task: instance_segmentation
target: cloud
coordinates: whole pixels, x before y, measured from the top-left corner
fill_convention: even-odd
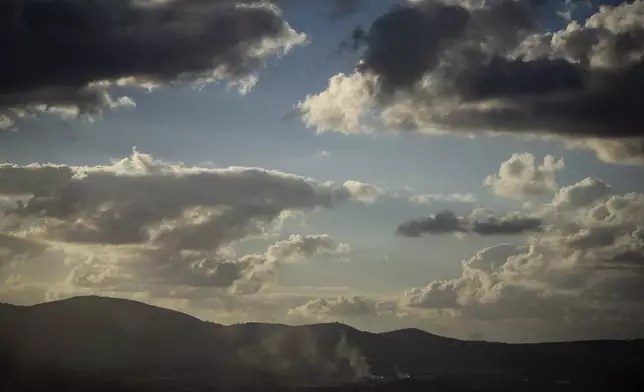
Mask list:
[[[93,251],[88,259],[75,264],[66,281],[75,288],[95,291],[134,292],[145,292],[185,287],[211,289],[210,295],[223,295],[228,294],[245,295],[257,293],[267,285],[274,282],[279,269],[284,265],[290,263],[306,262],[317,256],[336,257],[342,256],[348,251],[327,235],[293,235],[288,238],[269,246],[265,253],[238,255],[230,248],[220,248],[210,251],[168,251],[164,249],[126,249],[110,248]]]
[[[550,220],[564,220],[569,219],[570,214],[580,213],[593,206],[588,213],[595,216],[599,216],[607,213],[597,203],[612,195],[613,191],[611,186],[599,179],[588,177],[572,185],[563,187],[558,190],[554,196],[551,202],[542,207],[540,214],[544,216],[548,216]]]
[[[516,217],[506,217],[502,219],[490,218],[485,221],[473,221],[471,228],[471,232],[484,236],[495,235],[513,235],[539,231],[542,229],[543,222],[541,218],[525,217],[518,216]]]
[[[632,139],[622,138],[612,139],[586,138],[575,140],[565,140],[566,145],[571,148],[577,148],[588,149],[594,151],[600,160],[607,163],[615,163],[636,165],[640,165],[644,164],[644,139]]]
[[[260,263],[254,264],[254,260],[246,259],[222,252],[166,252],[158,250],[146,250],[134,249],[128,250],[110,249],[111,253],[96,251],[85,260],[69,251],[68,258],[73,260],[73,266],[66,280],[67,290],[79,292],[103,293],[112,292],[121,293],[156,292],[160,290],[181,287],[198,287],[211,289],[211,295],[223,295],[238,282],[250,284],[246,278],[253,269],[261,267]],[[255,279],[255,292],[266,282]],[[268,278],[269,272],[275,272],[271,268],[263,277]]]
[[[315,180],[286,173],[255,168],[235,167],[220,169],[195,167],[159,160],[135,150],[130,157],[101,166],[27,165],[3,165],[0,169],[0,196],[3,200],[4,213],[0,238],[0,261],[4,264],[36,257],[46,249],[63,253],[65,262],[58,267],[62,271],[69,270],[65,285],[77,290],[124,293],[143,292],[171,287],[208,287],[223,293],[253,294],[274,280],[281,265],[306,261],[316,257],[346,260],[352,247],[325,234],[294,234],[269,246],[264,253],[239,254],[233,249],[242,239],[275,237],[273,229],[289,216],[336,205],[350,200],[371,200],[375,187],[356,181],[347,181],[348,186]]]
[[[506,161],[502,163],[497,175],[490,175],[484,180],[484,185],[491,188],[492,192],[497,195],[514,199],[522,200],[542,196],[556,191],[558,187],[556,180],[556,173],[564,168],[564,163],[563,158],[558,161],[551,155],[545,156],[544,161],[542,165],[537,165],[534,156],[528,153],[515,153]]]
[[[276,220],[283,211],[309,211],[316,208],[328,208],[337,203],[352,199],[370,201],[375,188],[364,183],[348,181],[349,188],[331,183],[318,183],[310,179],[280,172],[255,168],[233,167],[225,169],[200,168],[164,162],[135,151],[132,156],[107,166],[76,167],[28,166],[4,166],[3,176],[6,180],[0,186],[0,193],[7,195],[24,194],[30,195],[27,201],[18,205],[11,214],[18,219],[38,218],[41,236],[60,241],[90,243],[117,244],[153,243],[176,249],[208,249],[255,232],[261,232],[265,224]]]
[[[296,260],[301,257],[305,258],[309,258],[322,253],[336,255],[350,252],[350,246],[345,243],[337,244],[329,235],[310,235],[304,236],[300,234],[290,235],[289,240],[280,241],[268,248],[266,257],[270,260],[280,260],[283,262]]]
[[[454,308],[459,306],[457,290],[458,282],[453,281],[435,281],[422,288],[414,288],[406,291],[401,299],[401,303],[403,306],[427,308]]]
[[[38,242],[6,234],[0,233],[0,266],[10,262],[15,262],[32,258],[40,254],[45,250],[46,246]]]
[[[463,233],[467,233],[466,221],[463,217],[458,217],[455,213],[449,210],[443,210],[443,211],[420,220],[413,220],[405,222],[399,225],[396,232],[399,235],[406,237],[419,237],[423,234],[440,234]]]
[[[331,156],[333,154],[326,150],[321,150],[315,154],[316,157],[323,158],[327,158]]]
[[[351,75],[339,74],[332,77],[326,90],[316,95],[308,95],[305,100],[298,103],[297,108],[302,113],[302,118],[308,127],[315,127],[318,133],[329,131],[337,131],[349,134],[367,132],[369,128],[364,123],[365,114],[372,103],[373,97],[374,80],[359,74],[355,73]]]
[[[418,204],[431,204],[435,202],[443,202],[466,203],[473,203],[477,200],[474,195],[470,193],[456,193],[452,194],[417,194],[413,195],[408,199],[412,202]]]
[[[44,113],[72,116],[96,113],[106,109],[134,105],[129,97],[111,97],[110,87],[137,87],[147,89],[180,83],[203,85],[225,79],[238,86],[243,93],[256,82],[255,72],[268,57],[284,54],[296,46],[305,43],[306,36],[295,31],[283,20],[278,8],[270,3],[234,0],[173,0],[169,1],[135,0],[117,0],[107,3],[100,0],[4,1],[0,13],[0,33],[5,61],[0,79],[0,123],[11,126],[32,115]]]
[[[2,164],[0,167],[0,195],[7,196],[19,196],[37,194],[42,190],[47,190],[57,186],[70,180],[73,176],[73,172],[70,167],[62,165],[49,165],[33,164],[25,166],[21,166],[12,164]]]
[[[568,206],[572,208],[584,207],[589,205],[600,199],[612,194],[612,190],[610,186],[601,180],[594,178],[588,177],[577,183],[570,186],[563,187],[559,189],[553,199],[553,204],[560,206]]]
[[[468,6],[453,2],[422,0],[395,7],[375,20],[366,34],[359,34],[357,45],[364,45],[362,60],[351,75],[339,74],[330,78],[328,90],[307,97],[297,105],[306,124],[319,130],[349,133],[370,131],[377,126],[402,131],[414,130],[427,133],[461,132],[470,135],[494,132],[526,134],[569,140],[568,146],[593,149],[605,162],[642,163],[644,137],[639,119],[644,49],[644,18],[640,18],[644,2],[639,0],[614,7],[603,7],[583,23],[572,22],[561,31],[542,33],[538,28],[539,2],[527,0],[486,2]]]
[[[372,203],[385,194],[383,190],[374,185],[353,180],[349,180],[351,181],[346,181],[342,186],[349,191],[352,199],[364,202],[365,203]]]
[[[300,316],[306,318],[322,320],[325,319],[339,319],[347,317],[361,317],[374,315],[378,312],[375,301],[358,296],[339,296],[335,298],[318,298],[310,301],[295,308],[291,308],[288,312],[289,315]]]
[[[640,288],[644,280],[644,194],[636,193],[617,195],[603,191],[601,197],[595,190],[607,188],[601,181],[588,179],[577,184],[562,188],[550,205],[560,206],[559,210],[544,209],[542,219],[549,224],[543,230],[533,232],[524,245],[504,244],[487,247],[462,264],[462,274],[458,278],[431,282],[424,287],[407,290],[400,300],[400,307],[436,311],[451,311],[455,317],[494,323],[499,328],[513,320],[531,320],[543,326],[548,325],[554,329],[576,329],[581,337],[628,336],[644,319],[644,315],[641,311],[644,295]],[[610,320],[622,320],[609,328]]]
[[[484,220],[477,220],[472,214],[468,218],[457,216],[452,210],[443,210],[441,212],[419,220],[410,220],[399,225],[396,232],[400,236],[413,238],[422,236],[424,234],[436,235],[449,234],[465,234],[472,233],[484,236],[499,235],[517,235],[541,230],[543,223],[541,217],[529,217],[508,215],[502,218],[488,217]]]

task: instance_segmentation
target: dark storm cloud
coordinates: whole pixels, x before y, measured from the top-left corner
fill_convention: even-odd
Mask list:
[[[520,217],[513,217],[511,218],[499,219],[493,218],[486,221],[479,221],[473,222],[471,230],[472,232],[483,236],[496,235],[515,235],[529,232],[533,232],[541,230],[542,220],[538,218]]]
[[[332,130],[348,133],[359,132],[370,127],[356,125],[356,120],[364,120],[373,112],[386,128],[426,132],[445,131],[483,132],[494,131],[554,134],[575,138],[571,146],[594,149],[602,160],[609,162],[644,163],[644,130],[641,125],[640,110],[644,101],[644,1],[625,2],[615,7],[603,7],[584,21],[571,23],[561,31],[541,32],[537,26],[542,13],[541,1],[507,0],[490,1],[473,6],[466,2],[422,0],[410,4],[397,7],[378,18],[364,34],[354,34],[354,45],[365,47],[362,61],[353,75],[336,75],[330,80],[329,89],[317,95],[310,95],[297,105],[307,125],[317,127],[319,131]],[[345,105],[333,104],[341,99]],[[594,139],[606,139],[605,144]]]
[[[502,218],[491,218],[481,221],[472,220],[464,217],[460,217],[450,210],[444,210],[434,215],[418,220],[410,220],[399,225],[397,229],[397,234],[406,237],[419,237],[425,234],[435,235],[455,233],[475,233],[483,236],[500,235],[517,235],[541,230],[542,220],[538,218],[525,217],[519,216],[510,216]]]
[[[449,210],[444,210],[434,215],[418,220],[413,220],[402,223],[397,229],[397,234],[406,237],[419,237],[424,234],[437,234],[462,233],[467,232],[467,228],[465,226],[465,219],[458,216],[453,212]]]
[[[639,111],[644,102],[641,92],[644,87],[644,63],[639,63],[622,70],[588,70],[559,59],[552,60],[544,59],[530,61],[502,59],[461,75],[459,94],[463,100],[475,103],[483,99],[512,99],[514,103],[501,107],[482,108],[476,106],[469,108],[458,108],[443,116],[433,116],[434,123],[470,131],[480,130],[482,124],[497,130],[510,131],[554,132],[561,134],[612,138],[643,137]]]
[[[576,66],[564,60],[558,59],[553,60],[543,59],[527,62],[520,59],[510,60],[500,57],[495,57],[487,64],[463,71],[456,79],[455,83],[463,100],[472,101],[509,96],[536,96],[563,90],[572,92],[582,90],[584,82],[583,75]]]
[[[0,194],[5,196],[18,195],[39,194],[68,181],[72,178],[73,172],[68,166],[44,165],[36,165],[20,166],[9,164],[4,164],[0,166]]]
[[[409,88],[425,74],[432,71],[443,61],[453,56],[462,57],[457,60],[475,61],[484,51],[504,50],[516,44],[526,31],[533,29],[536,24],[531,1],[508,1],[496,2],[490,8],[468,9],[462,5],[431,0],[415,2],[412,6],[398,6],[375,20],[363,41],[367,46],[360,69],[377,74],[382,80],[383,88]]]
[[[164,84],[181,81],[206,81],[224,77],[234,78],[246,76],[256,69],[263,57],[302,42],[303,37],[294,32],[283,20],[275,7],[257,2],[229,0],[11,0],[0,4],[0,45],[3,49],[3,60],[0,66],[0,113],[18,118],[22,115],[16,108],[24,109],[34,105],[73,106],[84,112],[100,109],[108,104],[104,86],[94,83],[131,78],[124,84]],[[264,40],[274,40],[274,48],[262,47]]]
[[[398,7],[379,18],[374,22],[366,38],[367,47],[361,67],[362,70],[377,73],[383,80],[383,86],[395,88],[409,86],[415,82],[426,72],[436,66],[442,53],[449,45],[450,40],[461,36],[470,16],[466,10],[458,6],[449,6],[441,3],[427,2],[417,7]]]

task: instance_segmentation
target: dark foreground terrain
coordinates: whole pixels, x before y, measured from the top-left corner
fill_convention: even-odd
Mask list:
[[[294,327],[282,325],[252,323],[226,326],[205,322],[184,314],[131,301],[96,297],[79,297],[25,308],[0,304],[0,391],[137,391],[212,391],[216,390],[277,391],[565,391],[644,391],[644,341],[601,341],[531,344],[511,344],[463,341],[437,336],[413,328],[378,334],[363,332],[341,324],[322,324]]]

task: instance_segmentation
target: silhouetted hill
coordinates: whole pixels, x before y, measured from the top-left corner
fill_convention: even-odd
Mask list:
[[[217,325],[208,324],[185,314],[128,300],[96,297],[77,297],[68,300],[58,301],[21,308],[2,332],[10,334],[12,354],[17,362],[55,363],[74,368],[88,369],[121,367],[126,368],[152,366],[174,366],[180,358],[204,354],[202,350],[194,350],[198,347],[211,345],[216,341]],[[218,360],[216,356],[202,357],[202,361]]]
[[[35,379],[49,380],[50,385],[86,378],[121,383],[117,390],[125,385],[156,385],[154,390],[163,390],[162,385],[230,386],[249,385],[321,385],[355,381],[371,374],[390,381],[408,373],[412,379],[430,375],[470,377],[510,377],[517,380],[531,379],[548,380],[594,380],[598,382],[620,382],[639,379],[639,365],[644,362],[644,341],[602,341],[532,344],[511,344],[463,341],[434,335],[417,329],[407,329],[377,334],[361,331],[339,323],[290,326],[275,324],[249,323],[226,326],[202,321],[189,315],[128,300],[97,297],[77,297],[71,299],[24,307],[0,304],[0,364],[6,373],[0,382],[25,391],[23,383],[33,383]]]
[[[379,334],[396,340],[403,341],[421,341],[425,342],[434,341],[453,341],[457,339],[455,339],[432,334],[428,332],[419,329],[413,328],[407,328],[403,329],[395,330],[381,333]]]

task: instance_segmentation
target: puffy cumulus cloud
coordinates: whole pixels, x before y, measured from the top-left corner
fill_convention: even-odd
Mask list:
[[[490,216],[483,220],[477,220],[473,213],[468,217],[457,216],[452,210],[444,210],[440,212],[419,220],[412,220],[404,222],[398,226],[396,233],[401,236],[406,237],[419,237],[425,234],[435,235],[448,234],[465,234],[472,233],[484,236],[497,235],[517,235],[541,230],[543,221],[540,217],[530,217],[514,215],[509,215],[502,218],[497,218]]]
[[[573,21],[560,31],[552,33],[538,34],[530,36],[527,42],[532,42],[536,45],[525,45],[520,47],[521,53],[526,55],[530,59],[542,56],[544,51],[575,63],[582,63],[601,68],[622,68],[639,62],[644,55],[643,45],[641,38],[644,14],[640,0],[629,2],[622,2],[617,6],[600,6],[597,12],[582,23]]]
[[[508,1],[498,6],[479,8],[467,8],[458,4],[435,1],[416,1],[394,8],[374,21],[367,33],[354,35],[361,41],[356,44],[366,44],[366,50],[356,72],[351,75],[337,75],[330,80],[329,89],[321,94],[308,96],[299,106],[308,124],[315,125],[316,118],[323,125],[328,118],[334,118],[341,125],[334,130],[345,131],[356,128],[354,124],[342,123],[342,119],[355,120],[375,106],[391,107],[393,103],[391,99],[393,92],[411,90],[415,84],[422,81],[424,75],[438,67],[451,47],[460,45],[475,47],[485,44],[493,49],[506,46],[508,40],[519,41],[520,37],[510,38],[514,34],[513,27],[522,30],[533,27],[534,23],[531,13],[531,7],[528,3]],[[346,105],[333,105],[331,96],[344,98]],[[319,127],[320,131],[328,130],[328,127]]]
[[[595,202],[612,194],[612,190],[610,186],[601,180],[594,178],[588,177],[577,183],[570,186],[563,187],[556,192],[552,204],[557,206],[569,208],[577,208],[589,206]]]
[[[155,292],[165,289],[180,287],[196,287],[211,289],[211,295],[224,294],[231,289],[236,282],[244,280],[247,272],[256,267],[261,267],[262,260],[241,257],[237,258],[234,253],[216,252],[165,252],[157,250],[135,249],[120,250],[116,249],[93,249],[91,255],[83,259],[82,256],[68,251],[68,259],[78,259],[70,262],[73,266],[65,281],[69,290],[83,292],[102,293],[111,292],[122,293]],[[256,281],[256,292],[260,289],[264,281]]]
[[[134,105],[129,97],[112,98],[109,87],[138,87],[148,89],[178,83],[208,84],[224,78],[239,86],[244,93],[256,82],[255,72],[268,57],[284,54],[295,46],[305,43],[306,36],[295,31],[284,21],[278,8],[268,2],[239,0],[172,0],[168,1],[126,0],[107,1],[97,0],[24,0],[3,2],[0,8],[0,41],[6,59],[0,79],[0,123],[6,127],[14,125],[26,117],[40,113],[49,113],[67,116],[96,113],[106,109]]]
[[[318,236],[305,236],[299,239],[288,239],[269,246],[265,253],[238,255],[230,249],[222,248],[215,252],[188,252],[170,253],[157,250],[134,248],[97,247],[78,249],[65,248],[62,259],[53,258],[53,253],[19,265],[5,266],[0,272],[3,283],[0,287],[0,299],[13,303],[29,304],[78,295],[97,294],[104,296],[131,298],[184,311],[221,322],[258,321],[285,321],[276,317],[292,307],[316,297],[325,291],[315,288],[307,288],[304,292],[285,298],[274,295],[280,290],[276,280],[283,265],[295,262],[305,262],[316,257],[322,257],[324,261],[345,255],[320,244],[317,248],[311,245],[305,250],[294,250],[285,258],[277,258],[269,250],[275,246],[283,247],[290,242],[296,243],[306,241],[316,242]],[[41,271],[51,268],[55,263],[54,274],[43,275]],[[335,288],[333,292],[343,292],[342,288]],[[338,246],[327,243],[332,249]]]
[[[498,175],[490,175],[484,180],[484,185],[489,187],[496,195],[521,200],[542,196],[556,191],[558,187],[556,179],[556,172],[564,168],[564,163],[563,158],[558,161],[551,155],[545,155],[543,165],[538,165],[535,161],[535,157],[529,153],[515,153],[506,161],[501,164]]]
[[[317,298],[307,302],[299,306],[289,309],[288,314],[292,316],[297,316],[305,319],[322,321],[327,320],[339,320],[355,318],[362,318],[383,315],[391,315],[396,309],[395,305],[386,301],[379,301],[361,296],[351,295],[348,296],[343,295],[331,298]]]
[[[273,261],[287,261],[296,260],[301,257],[310,258],[319,253],[324,253],[334,255],[344,254],[350,252],[350,246],[345,243],[341,243],[337,244],[329,235],[310,235],[304,236],[300,234],[296,234],[291,236],[286,240],[280,241],[268,248],[266,259]]]
[[[276,276],[280,267],[288,263],[305,262],[317,256],[338,257],[343,256],[347,251],[327,235],[294,235],[268,247],[265,253],[238,255],[230,248],[221,248],[211,251],[169,251],[162,249],[119,249],[108,248],[93,250],[89,258],[76,263],[66,279],[67,283],[77,289],[93,292],[155,292],[180,288],[206,288],[211,295],[223,295],[230,294],[245,295],[257,293],[268,284],[276,282]]]
[[[448,311],[455,317],[495,323],[500,326],[513,320],[530,320],[551,330],[576,329],[580,337],[632,336],[644,320],[644,291],[640,290],[644,282],[644,194],[634,193],[615,196],[603,182],[587,179],[579,183],[562,189],[542,213],[542,219],[549,224],[542,230],[532,234],[525,245],[503,244],[483,249],[470,259],[463,262],[461,276],[454,279],[430,282],[427,286],[406,291],[400,300],[400,307],[426,311]]]
[[[483,249],[468,261],[463,262],[463,274],[461,278],[451,280],[435,281],[422,288],[415,288],[406,291],[401,299],[401,305],[406,306],[424,308],[455,308],[460,307],[463,301],[460,296],[460,290],[465,287],[466,278],[471,276],[476,280],[475,274],[472,274],[472,265],[475,271],[492,271],[500,266],[508,257],[520,254],[520,248],[514,245],[506,244],[502,244]]]
[[[336,241],[327,235],[293,235],[268,247],[265,253],[237,254],[233,249],[242,239],[258,237],[265,238],[286,217],[320,208],[331,208],[338,203],[368,198],[370,185],[350,180],[351,187],[328,182],[323,183],[291,174],[255,168],[233,167],[225,169],[194,167],[157,160],[151,156],[134,151],[132,156],[104,166],[4,165],[0,168],[0,196],[3,200],[4,214],[0,223],[0,261],[4,264],[36,257],[46,249],[63,252],[65,262],[59,269],[70,269],[66,281],[68,286],[89,292],[139,292],[170,287],[200,287],[216,289],[223,293],[251,294],[260,291],[268,282],[274,282],[280,266],[320,257],[346,260],[351,249],[348,244]]]
[[[573,21],[561,31],[542,33],[538,28],[542,2],[529,0],[505,0],[467,3],[447,1],[421,0],[394,7],[374,21],[368,31],[355,35],[355,46],[364,46],[362,60],[351,75],[340,74],[331,78],[328,90],[307,97],[297,105],[306,124],[323,131],[357,132],[372,129],[365,124],[378,123],[388,129],[413,130],[430,133],[458,131],[468,134],[499,132],[538,134],[551,139],[553,135],[574,140],[569,146],[593,149],[606,162],[641,163],[644,137],[639,119],[644,48],[644,1],[625,2],[615,7],[602,7],[582,23]]]
[[[374,185],[353,180],[347,181],[342,186],[349,191],[352,199],[353,199],[367,203],[372,203],[385,194],[385,191]]]
[[[305,100],[298,103],[296,108],[302,113],[302,118],[308,127],[317,127],[317,132],[337,131],[349,134],[354,133],[368,132],[370,128],[363,122],[367,110],[371,106],[374,92],[375,80],[357,73],[346,75],[341,73],[332,77],[326,90],[316,95],[308,95]]]
[[[81,167],[56,167],[54,171],[51,166],[4,167],[3,177],[7,179],[0,188],[6,194],[30,194],[30,198],[13,209],[11,215],[29,222],[36,217],[39,224],[35,230],[43,237],[70,242],[113,244],[156,243],[172,249],[208,249],[253,232],[261,232],[264,225],[275,220],[285,211],[307,211],[320,207],[328,208],[339,202],[355,199],[364,199],[371,189],[369,185],[350,181],[351,189],[331,183],[318,183],[310,179],[280,172],[255,168],[233,167],[225,169],[208,169],[164,162],[135,151],[132,156],[107,166]]]
[[[539,208],[538,214],[547,217],[550,221],[559,222],[566,222],[570,220],[570,215],[582,214],[591,207],[596,206],[600,202],[613,194],[612,187],[608,184],[599,179],[588,177],[575,184],[560,188],[555,194],[551,202]],[[603,213],[603,209],[599,208],[594,209],[590,208],[589,214],[600,215]]]

